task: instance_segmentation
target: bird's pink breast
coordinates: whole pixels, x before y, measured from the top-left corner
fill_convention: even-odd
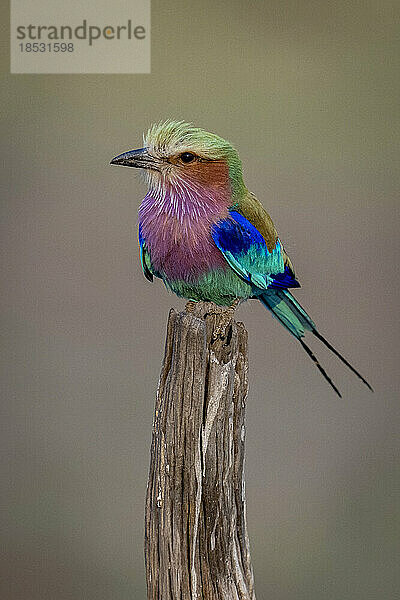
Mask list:
[[[167,203],[163,203],[164,209],[160,211],[160,203],[148,194],[144,200],[139,210],[139,221],[141,232],[149,252],[152,265],[154,269],[167,279],[193,282],[210,270],[227,268],[227,264],[222,254],[213,241],[211,231],[213,225],[228,215],[227,202],[219,202],[212,198],[202,199],[202,205],[192,204],[188,198],[181,199],[181,205],[172,209]]]

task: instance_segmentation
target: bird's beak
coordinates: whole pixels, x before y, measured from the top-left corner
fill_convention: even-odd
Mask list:
[[[155,160],[148,152],[146,148],[139,148],[141,149],[132,150],[121,154],[117,156],[111,160],[110,164],[114,165],[118,165],[132,167],[148,169],[153,169],[158,170],[157,165]]]

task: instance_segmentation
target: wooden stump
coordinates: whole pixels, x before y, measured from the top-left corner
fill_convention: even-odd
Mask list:
[[[228,326],[223,339],[212,340],[213,331],[221,320],[221,309],[210,303],[198,303],[193,313],[177,313],[172,309],[168,320],[165,354],[157,394],[146,505],[145,541],[146,574],[149,600],[255,600],[254,586],[246,522],[245,488],[243,474],[245,429],[244,421],[248,384],[247,332],[243,324],[234,321]]]

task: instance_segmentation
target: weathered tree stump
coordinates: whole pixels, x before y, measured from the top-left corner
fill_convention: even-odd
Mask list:
[[[146,504],[145,541],[146,575],[149,600],[255,600],[254,586],[246,522],[245,489],[243,475],[245,428],[244,421],[248,384],[247,332],[243,324],[232,321],[222,339],[213,340],[213,332],[221,319],[221,309],[210,303],[198,303],[193,313],[177,313],[171,309],[168,322],[165,353],[156,400],[150,467]]]

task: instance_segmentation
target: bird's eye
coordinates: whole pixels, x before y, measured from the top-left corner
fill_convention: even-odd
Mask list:
[[[180,159],[185,163],[189,163],[193,161],[196,157],[193,153],[189,152],[185,152],[180,155]]]

